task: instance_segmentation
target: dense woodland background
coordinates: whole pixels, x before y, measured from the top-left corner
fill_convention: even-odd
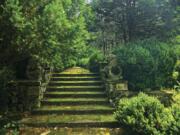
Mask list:
[[[173,87],[177,85],[180,79],[180,64],[179,60],[180,56],[180,0],[94,0],[89,3],[83,0],[9,0],[1,0],[0,13],[0,65],[1,91],[4,91],[8,81],[12,79],[26,79],[25,72],[29,58],[34,57],[44,67],[53,67],[57,70],[60,70],[77,65],[89,68],[93,67],[97,69],[94,65],[98,65],[99,61],[104,61],[109,54],[114,53],[118,58],[120,67],[123,69],[123,79],[128,80],[130,90],[159,89],[163,87]]]

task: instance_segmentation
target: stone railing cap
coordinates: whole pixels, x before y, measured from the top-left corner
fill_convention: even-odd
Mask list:
[[[13,84],[24,86],[40,86],[41,85],[41,81],[33,80],[15,80],[8,83]]]

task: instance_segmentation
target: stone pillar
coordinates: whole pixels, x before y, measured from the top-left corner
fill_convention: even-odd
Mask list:
[[[9,108],[15,111],[30,111],[34,108],[40,107],[41,103],[41,101],[43,98],[44,93],[46,89],[46,87],[49,81],[51,76],[50,75],[52,74],[50,74],[52,70],[51,68],[42,68],[42,67],[39,62],[36,58],[32,57],[29,61],[26,72],[27,80],[17,80],[10,82],[8,87],[9,93]]]
[[[9,90],[9,108],[13,110],[14,111],[20,111],[22,112],[27,111],[31,111],[32,109],[40,106],[41,95],[43,94],[43,88],[41,86],[41,82],[39,81],[25,80],[27,81],[13,81],[9,83],[8,92]]]
[[[116,57],[117,56],[111,55],[110,55],[107,61],[107,64],[100,70],[101,72],[101,76],[105,84],[106,91],[108,95],[109,99],[110,102],[114,105],[117,99],[120,95],[127,93],[128,89],[128,82],[123,80],[122,75],[122,70],[119,64],[118,65],[118,61]]]

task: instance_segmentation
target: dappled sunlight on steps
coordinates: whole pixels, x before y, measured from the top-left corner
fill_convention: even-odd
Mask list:
[[[93,74],[93,73],[86,69],[79,67],[75,67],[67,69],[60,74]]]
[[[123,129],[119,128],[112,128],[114,129],[110,128],[58,128],[54,127],[56,128],[23,128],[22,127],[21,132],[25,132],[27,133],[21,135],[39,135],[43,134],[54,135],[125,135],[124,133],[125,131]],[[131,135],[133,134],[128,134]]]
[[[115,120],[113,115],[114,109],[110,104],[107,97],[103,84],[98,73],[92,73],[88,70],[79,67],[75,67],[66,70],[60,73],[52,73],[51,81],[50,81],[46,92],[42,101],[42,105],[40,108],[33,110],[31,115],[21,121],[21,123],[27,126],[34,127],[77,127],[75,128],[82,127],[117,127],[117,121]]]

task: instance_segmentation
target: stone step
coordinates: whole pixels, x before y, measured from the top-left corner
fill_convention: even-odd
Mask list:
[[[115,128],[113,127],[118,127],[119,125],[116,120],[115,120],[113,115],[58,115],[52,114],[54,115],[33,115],[29,117],[25,118],[24,119],[20,121],[20,123],[26,126],[33,127],[69,127],[110,127]]]
[[[102,86],[103,85],[102,81],[50,81],[49,86]]]
[[[100,77],[51,77],[51,81],[91,81],[95,80],[100,81],[101,80]]]
[[[95,77],[100,75],[97,73],[88,73],[80,74],[76,74],[62,73],[52,73],[52,77]]]
[[[105,105],[109,104],[108,99],[104,98],[47,98],[49,99],[45,99],[41,101],[41,104],[44,105]]]
[[[33,111],[32,114],[40,115],[55,114],[75,114],[73,115],[77,114],[79,115],[86,114],[114,114],[112,113],[116,110],[110,106],[106,105],[95,105],[97,106],[91,105],[79,105],[75,106],[43,106],[40,108]]]
[[[75,92],[82,91],[103,91],[104,89],[104,87],[102,86],[48,86],[47,89],[47,91],[77,91]]]
[[[103,92],[98,92],[94,91],[88,92],[82,91],[84,92],[46,92],[44,96],[44,97],[49,98],[62,98],[69,97],[73,98],[71,97],[76,98],[80,98],[84,97],[85,99],[85,97],[94,98],[102,97],[106,97],[106,94]]]

